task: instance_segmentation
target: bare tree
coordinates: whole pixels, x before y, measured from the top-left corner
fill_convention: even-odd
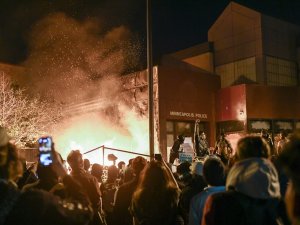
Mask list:
[[[39,136],[49,133],[56,123],[56,122],[60,117],[60,110],[54,109],[52,104],[35,97],[27,97],[25,90],[20,88],[14,87],[11,81],[3,71],[0,75],[0,104],[1,108],[0,113],[0,126],[5,127],[8,131],[9,135],[14,139],[15,143],[21,147],[29,145],[35,142]]]

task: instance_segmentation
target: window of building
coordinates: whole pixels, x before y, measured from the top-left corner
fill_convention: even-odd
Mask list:
[[[166,126],[167,133],[173,133],[174,129],[174,123],[170,121],[167,121]]]
[[[217,135],[218,137],[221,132],[228,133],[239,132],[244,131],[245,128],[244,123],[243,121],[238,121],[234,120],[236,121],[226,121],[218,122],[217,125]]]
[[[176,129],[178,134],[184,134],[186,136],[191,136],[193,135],[193,131],[192,124],[189,122],[177,122],[176,125]]]
[[[256,82],[256,70],[255,57],[251,57],[246,59],[240,60],[227,64],[222,65],[216,67],[216,72],[221,78],[221,86],[224,87],[231,86],[236,80],[241,79]]]
[[[293,121],[289,120],[275,120],[277,121],[273,121],[274,128],[274,132],[277,133],[281,132],[280,131],[284,130],[290,133],[291,132],[293,131],[294,127]]]
[[[269,131],[272,131],[272,121],[270,120],[248,120],[248,132],[251,133],[260,133],[262,129]]]
[[[194,130],[195,122],[193,121],[167,121],[166,125],[167,135],[167,147],[172,147],[173,144],[178,135],[184,134],[186,137],[191,137],[193,140],[194,134]],[[199,125],[200,131],[204,131],[208,136],[207,127],[207,123],[201,121]]]
[[[234,84],[235,78],[234,65],[233,63],[229,63],[221,66],[216,67],[216,72],[221,78],[221,85],[222,87],[226,87],[232,85],[233,82]]]
[[[295,62],[269,56],[267,56],[266,59],[267,82],[268,85],[275,86],[296,86],[298,82],[297,75],[297,66]]]
[[[174,140],[174,135],[172,134],[167,134],[167,147],[171,148],[173,146],[175,139]]]

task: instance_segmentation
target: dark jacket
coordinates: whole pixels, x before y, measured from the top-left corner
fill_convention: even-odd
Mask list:
[[[71,172],[71,176],[80,184],[87,195],[88,196],[94,210],[94,211],[98,211],[99,208],[101,208],[101,194],[98,182],[96,178],[90,174],[88,173],[83,169],[80,170]]]
[[[119,188],[116,193],[115,200],[114,209],[113,214],[115,219],[114,222],[115,225],[121,224],[124,225],[132,225],[133,221],[132,222],[132,217],[129,211],[129,208],[131,204],[132,196],[134,192],[136,189],[138,183],[138,179],[135,177],[134,179],[129,182],[125,183],[119,187]]]
[[[170,157],[169,161],[170,163],[174,163],[174,160],[177,158],[179,158],[180,147],[183,142],[184,141],[182,141],[178,139],[177,138],[174,142],[172,147],[170,151]]]
[[[261,158],[251,158],[237,162],[230,170],[226,182],[226,192],[219,193],[212,195],[207,199],[203,214],[202,225],[271,225],[288,224],[283,203],[280,197],[280,191],[278,177],[276,170],[272,163],[269,160]]]
[[[130,210],[135,222],[135,225],[183,225],[184,223],[182,219],[179,215],[178,208],[178,190],[173,189],[169,189],[162,193],[151,193],[152,197],[150,200],[147,195],[150,194],[143,191],[139,193],[138,197],[132,199]]]
[[[202,176],[198,175],[193,175],[189,174],[189,177],[191,177],[187,180],[186,181],[180,195],[179,204],[180,213],[182,216],[185,222],[185,224],[188,224],[189,212],[191,199],[200,192],[207,186]]]
[[[48,192],[37,190],[32,190],[25,192],[21,192],[10,185],[6,181],[2,180],[0,182],[0,224],[7,225],[54,225],[52,224],[61,225],[84,225],[90,223],[92,216],[92,211],[86,195],[81,190],[80,186],[69,177],[68,176],[64,178],[64,183],[67,187],[71,187],[69,198],[64,200],[59,198]]]
[[[202,225],[271,225],[288,224],[287,218],[285,214],[285,208],[283,203],[280,199],[276,198],[264,199],[258,199],[252,198],[239,192],[231,190],[233,191],[222,192],[212,195],[207,199],[204,211],[204,216],[202,220]]]

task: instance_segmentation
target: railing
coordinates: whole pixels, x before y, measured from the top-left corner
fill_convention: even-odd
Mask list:
[[[150,158],[150,155],[139,153],[134,152],[126,150],[118,149],[104,146],[103,144],[102,146],[89,150],[83,153],[83,155],[93,152],[97,150],[101,150],[102,152],[102,162],[104,166],[105,156],[105,152],[106,150],[111,151],[120,152],[134,155],[141,156],[145,157]],[[38,161],[38,155],[39,153],[37,148],[21,148],[23,149],[19,149],[19,155],[27,161],[30,162],[34,162]]]
[[[107,150],[119,152],[126,153],[134,155],[147,157],[150,158],[150,155],[138,153],[126,150],[118,149],[104,146],[103,144],[102,146],[89,150],[83,153],[83,155],[93,152],[100,149],[102,150],[102,162],[104,166],[105,162],[105,150]]]

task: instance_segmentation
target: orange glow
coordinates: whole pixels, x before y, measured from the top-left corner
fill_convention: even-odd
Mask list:
[[[70,151],[78,149],[83,153],[90,150],[105,145],[103,146],[149,155],[148,142],[148,124],[146,118],[140,118],[134,111],[126,110],[125,108],[120,124],[114,124],[102,118],[96,113],[91,113],[71,118],[60,126],[60,130],[54,135],[54,140],[57,151],[61,153],[65,159]],[[130,158],[136,157],[136,155],[118,152],[105,149],[104,165],[112,165],[107,159],[107,155],[112,153],[118,157],[117,162],[124,161],[127,163]],[[103,164],[102,157],[102,148],[82,156],[89,159],[91,163],[96,163]]]
[[[232,134],[228,134],[227,133],[226,138],[230,143],[233,149],[233,151],[232,155],[235,154],[236,150],[237,143],[239,139],[245,136],[245,134],[241,133],[230,133]]]

